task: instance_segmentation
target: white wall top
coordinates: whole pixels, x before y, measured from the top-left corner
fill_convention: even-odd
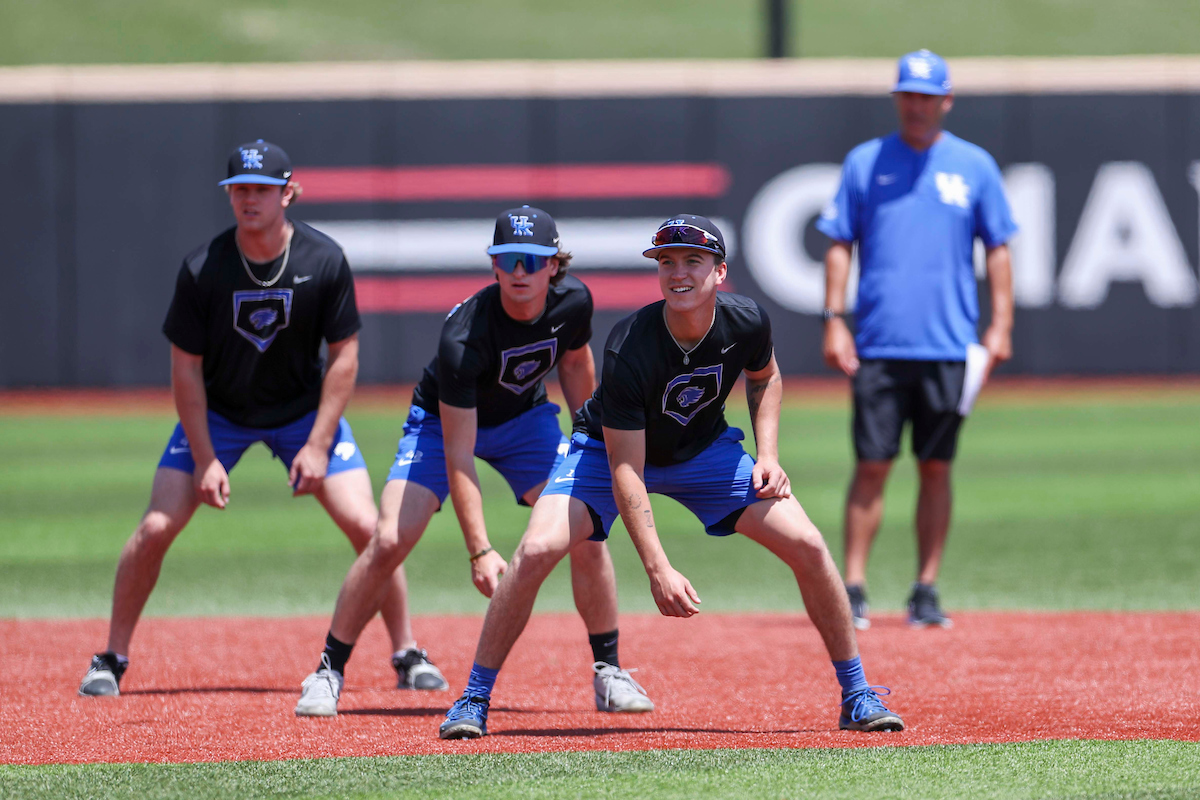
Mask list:
[[[890,59],[796,59],[790,60],[544,61],[422,61],[266,64],[214,64],[0,67],[0,103],[95,102],[192,102],[234,100],[293,100],[539,97],[764,96],[881,96],[889,92],[896,63]],[[1115,93],[1200,91],[1200,56],[1165,55],[1080,58],[962,58],[949,61],[957,95],[978,95],[1020,93]]]

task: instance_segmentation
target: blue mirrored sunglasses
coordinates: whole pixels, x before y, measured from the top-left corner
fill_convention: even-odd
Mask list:
[[[492,255],[494,265],[506,273],[510,274],[514,272],[518,264],[522,264],[526,273],[533,273],[543,269],[554,256],[542,256],[525,253],[516,252]]]

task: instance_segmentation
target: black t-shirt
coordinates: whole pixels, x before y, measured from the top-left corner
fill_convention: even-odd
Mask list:
[[[439,400],[457,408],[476,408],[478,427],[495,427],[548,400],[543,380],[565,352],[583,347],[591,339],[592,298],[586,286],[570,274],[557,284],[549,287],[545,310],[537,320],[527,323],[514,320],[502,309],[499,284],[488,286],[452,309],[443,326],[438,353],[426,368],[413,396],[413,404],[437,416]]]
[[[684,362],[685,353],[669,334],[663,315],[664,300],[647,306],[620,321],[611,332],[605,347],[601,384],[576,415],[574,429],[602,441],[604,426],[618,430],[646,430],[646,463],[657,466],[678,464],[697,456],[729,427],[723,415],[725,401],[743,370],[758,371],[769,365],[773,350],[770,322],[765,312],[753,299],[726,292],[717,292],[714,325]]]
[[[227,230],[187,256],[179,272],[174,296],[162,330],[171,342],[188,353],[202,356],[208,407],[233,422],[247,427],[274,428],[291,422],[318,408],[323,374],[320,341],[338,342],[354,334],[361,327],[350,268],[340,247],[333,240],[303,222],[295,221],[288,262],[283,275],[270,287],[259,286],[247,274],[235,243],[235,227]],[[269,281],[282,265],[281,257],[268,265],[249,263],[259,280]]]

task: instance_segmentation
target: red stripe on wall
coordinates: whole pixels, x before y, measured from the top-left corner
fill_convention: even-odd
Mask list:
[[[357,277],[355,281],[358,309],[363,313],[399,313],[422,312],[447,313],[451,308],[491,282],[487,275],[450,276]],[[595,310],[631,311],[663,298],[656,274],[609,274],[588,275],[582,278],[592,293]],[[733,292],[732,284],[728,281],[719,288]]]
[[[309,167],[296,170],[296,180],[303,185],[305,200],[326,203],[384,201],[395,202],[516,199],[604,199],[608,198],[717,197],[724,194],[732,179],[723,165],[707,163],[658,163],[651,164],[466,165],[417,167],[364,167],[342,168]]]

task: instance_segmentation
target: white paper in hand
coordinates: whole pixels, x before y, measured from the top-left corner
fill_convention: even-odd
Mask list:
[[[957,410],[958,414],[964,417],[970,413],[983,385],[986,371],[990,356],[988,350],[980,344],[969,344],[967,348],[965,374],[962,393]]]

